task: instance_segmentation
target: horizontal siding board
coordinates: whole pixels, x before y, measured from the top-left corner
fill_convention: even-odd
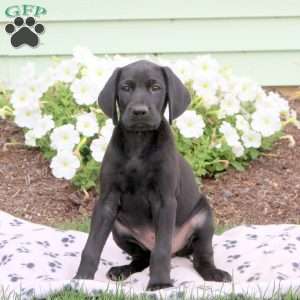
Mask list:
[[[14,56],[23,55],[65,55],[70,54],[72,49],[75,45],[83,43],[98,54],[104,54],[119,53],[123,54],[156,53],[182,53],[258,51],[293,51],[300,50],[300,18],[268,18],[270,19],[262,18],[258,19],[230,19],[162,20],[120,21],[58,22],[45,23],[46,32],[41,37],[41,43],[38,48],[22,47],[16,50],[9,44],[9,36],[5,34],[0,34],[0,56],[10,55]]]
[[[222,53],[211,53],[220,63],[232,66],[234,74],[245,77],[252,78],[262,85],[268,86],[273,85],[280,85],[284,86],[291,85],[300,85],[300,51],[296,51],[292,52],[244,52]],[[1,60],[0,79],[12,80],[16,78],[21,67],[25,63],[32,60],[32,56],[20,56],[18,57],[8,57],[4,60]],[[46,69],[51,62],[51,56],[38,56],[33,59],[37,66],[38,71],[42,71]],[[171,55],[161,55],[164,57],[171,59],[185,58],[189,59],[195,56],[195,54],[191,53],[182,54],[178,53]],[[66,56],[62,56],[63,59]]]
[[[156,0],[151,1],[147,0],[112,0],[108,1],[104,0],[78,0],[74,1],[42,0],[36,0],[28,2],[32,5],[44,6],[48,10],[47,15],[42,17],[43,20],[53,21],[54,20],[70,21],[77,20],[120,20],[165,19],[180,19],[211,18],[277,17],[300,16],[300,0],[254,0],[250,1],[242,0],[190,0],[186,1],[180,0],[166,0],[162,1]],[[1,9],[5,10],[8,7],[12,5],[20,5],[24,4],[24,0],[1,0]],[[4,14],[0,14],[0,21],[6,22],[7,18]]]
[[[21,66],[27,61],[34,61],[40,70],[45,69],[49,64],[51,56],[56,55],[64,57],[70,54],[74,46],[79,44],[87,46],[95,53],[99,55],[108,54],[133,54],[137,56],[148,53],[153,53],[168,57],[184,58],[202,54],[210,53],[221,62],[233,66],[235,74],[252,78],[264,85],[300,85],[300,0],[254,0],[250,1],[242,0],[190,0],[186,1],[178,0],[151,1],[147,0],[78,0],[74,1],[42,0],[33,0],[29,2],[22,0],[0,0],[0,79],[10,79],[15,78]],[[47,15],[42,17],[38,20],[45,25],[46,31],[41,37],[41,43],[38,48],[22,47],[16,50],[9,44],[9,37],[4,30],[4,25],[12,19],[5,16],[4,12],[7,6],[25,4],[44,6],[47,10]]]

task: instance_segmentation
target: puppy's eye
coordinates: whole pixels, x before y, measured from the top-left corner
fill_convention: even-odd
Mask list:
[[[124,85],[120,87],[122,88],[121,89],[124,91],[129,92],[130,90],[130,86],[128,85]]]
[[[161,89],[161,87],[157,84],[153,84],[151,87],[151,91],[157,91]]]

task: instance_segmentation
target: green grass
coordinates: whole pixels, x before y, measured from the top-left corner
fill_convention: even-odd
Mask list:
[[[125,295],[121,289],[115,293],[107,292],[103,292],[97,293],[93,296],[88,296],[82,291],[77,291],[66,289],[64,290],[50,295],[45,298],[39,298],[33,297],[32,300],[164,300],[164,298],[157,296],[144,294],[139,296],[133,295]],[[263,300],[300,300],[300,296],[294,294],[290,292],[284,295],[280,295],[276,293],[270,298],[263,297],[259,298],[254,298],[242,295],[238,295],[216,296],[212,298],[204,295],[200,295],[200,293],[198,297],[189,297],[188,293],[181,291],[179,293],[168,298],[165,300],[204,300],[208,299],[213,300],[252,300],[256,299]],[[0,300],[22,300],[20,297],[7,293],[6,294],[0,291]]]
[[[85,232],[89,232],[90,226],[90,219],[89,217],[85,217],[76,220],[70,221],[63,223],[57,224],[56,228],[57,227],[63,230],[73,230]]]
[[[118,295],[108,294],[104,294],[97,296],[90,296],[92,297],[87,296],[82,293],[70,292],[64,292],[66,293],[58,294],[54,295],[47,298],[44,300],[153,300],[155,299],[160,300],[160,298],[149,297],[145,296],[139,297],[135,296],[127,297],[123,294]],[[207,297],[193,298],[188,298],[188,296],[181,295],[183,296],[179,298],[172,298],[172,300],[204,300],[208,299],[213,300],[253,300],[253,298],[245,296],[239,295],[217,296],[213,299]],[[300,300],[300,296],[289,294],[284,296],[275,296],[267,300]],[[266,300],[268,298],[260,298]]]

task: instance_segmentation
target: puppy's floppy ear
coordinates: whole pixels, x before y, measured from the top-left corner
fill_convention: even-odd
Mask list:
[[[191,99],[189,92],[181,81],[169,67],[162,67],[162,69],[165,79],[167,90],[166,99],[169,105],[169,123],[170,123],[184,112],[190,103]]]
[[[98,103],[101,108],[104,112],[110,119],[111,117],[115,126],[118,122],[117,101],[118,101],[117,88],[121,71],[121,68],[117,68],[110,77],[106,83],[103,89],[100,93],[98,97]]]

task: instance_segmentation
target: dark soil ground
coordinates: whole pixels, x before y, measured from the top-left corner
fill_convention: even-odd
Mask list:
[[[209,195],[210,201],[214,209],[217,223],[223,225],[234,225],[244,223],[266,224],[273,223],[300,223],[300,130],[290,126],[286,131],[287,134],[292,134],[296,142],[295,147],[288,147],[288,141],[284,139],[279,141],[274,147],[272,151],[252,162],[247,170],[240,172],[231,169],[214,179],[204,179],[202,189]],[[38,150],[30,149],[22,145],[23,137],[22,131],[8,121],[0,120],[0,209],[19,217],[32,221],[52,225],[76,219],[90,214],[96,197],[95,191],[89,192],[89,197],[78,191],[66,181],[57,179],[52,176],[49,164],[42,156]],[[289,99],[292,107],[300,114],[300,101],[295,97],[297,89],[280,89],[279,91]]]

